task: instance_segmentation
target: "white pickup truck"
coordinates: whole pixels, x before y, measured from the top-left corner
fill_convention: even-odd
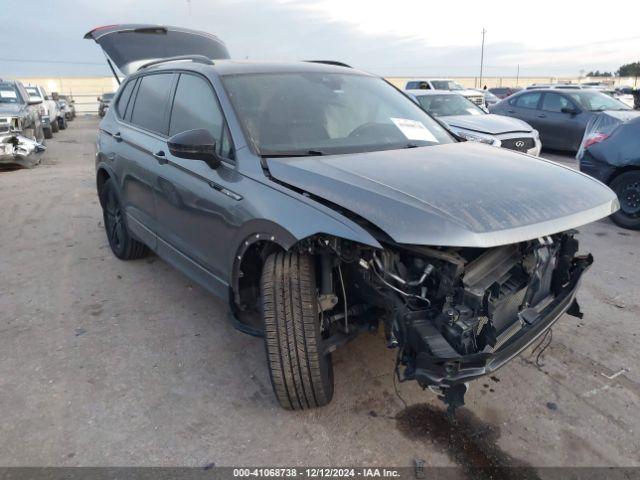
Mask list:
[[[452,91],[467,98],[479,106],[484,106],[485,102],[484,95],[476,90],[466,89],[456,82],[450,79],[417,79],[408,81],[405,87],[405,90],[437,90]]]
[[[47,93],[41,86],[35,85],[25,85],[25,88],[31,98],[40,98],[42,101],[42,119],[44,135],[47,139],[52,138],[52,134],[59,131],[59,118],[61,115],[57,104]]]

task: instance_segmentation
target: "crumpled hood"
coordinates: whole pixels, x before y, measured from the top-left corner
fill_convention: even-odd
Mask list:
[[[485,114],[481,115],[460,115],[439,117],[440,120],[451,126],[488,134],[496,135],[505,133],[518,132],[530,132],[534,129],[530,125],[523,121],[518,119],[501,115],[491,114]]]
[[[8,116],[17,115],[21,113],[25,107],[24,105],[20,104],[0,104],[0,116]]]
[[[372,223],[398,243],[421,245],[476,247],[489,247],[529,240],[580,226],[607,216],[618,209],[617,197],[609,188],[586,175],[546,160],[473,142],[464,142],[429,147],[321,157],[285,158],[268,158],[267,163],[271,174],[275,179],[317,196],[352,212]]]

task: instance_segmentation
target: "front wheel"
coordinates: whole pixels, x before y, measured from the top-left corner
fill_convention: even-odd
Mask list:
[[[616,177],[610,184],[611,189],[616,193],[620,203],[620,210],[610,216],[615,224],[621,227],[636,230],[640,230],[640,171],[628,171]]]
[[[65,130],[67,127],[67,121],[65,116],[62,116],[58,118],[59,129],[61,130]]]
[[[48,127],[43,129],[45,139],[51,139],[53,136],[52,128],[50,127]]]
[[[272,386],[278,401],[283,408],[291,410],[302,410],[326,405],[331,401],[333,394],[333,368],[331,354],[322,352],[322,338],[316,284],[314,259],[309,255],[292,252],[278,252],[269,256],[264,264],[261,280],[262,309],[264,324],[266,353]]]
[[[59,130],[59,124],[57,118],[51,122],[51,129],[53,133],[57,133]]]

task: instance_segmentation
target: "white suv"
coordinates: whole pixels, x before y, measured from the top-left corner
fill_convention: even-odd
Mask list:
[[[437,90],[452,91],[467,98],[477,105],[480,106],[484,106],[485,102],[484,95],[476,90],[466,89],[456,82],[449,79],[417,79],[406,82],[405,90]]]

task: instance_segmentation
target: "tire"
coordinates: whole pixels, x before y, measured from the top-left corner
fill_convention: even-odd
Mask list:
[[[52,128],[50,127],[43,129],[45,139],[51,139],[53,136]]]
[[[58,119],[59,127],[60,130],[65,130],[67,127],[67,121],[64,115]]]
[[[104,184],[100,192],[100,200],[103,210],[103,219],[105,230],[110,247],[116,257],[122,260],[130,260],[142,258],[148,254],[148,247],[141,242],[133,238],[130,233],[126,224],[126,218],[123,211],[114,185],[110,178]]]
[[[324,406],[331,401],[333,394],[333,368],[331,354],[322,355],[322,341],[318,308],[314,262],[311,256],[294,252],[278,252],[269,256],[264,264],[261,280],[261,290],[267,360],[273,390],[280,405],[287,410],[300,410]]]
[[[51,129],[53,133],[57,133],[59,130],[59,124],[57,118],[52,121],[51,124]]]
[[[620,204],[620,210],[611,215],[611,219],[619,226],[623,228],[635,230],[640,230],[640,170],[636,171],[628,171],[621,174],[614,178],[610,185],[611,189],[615,192],[618,197]]]

